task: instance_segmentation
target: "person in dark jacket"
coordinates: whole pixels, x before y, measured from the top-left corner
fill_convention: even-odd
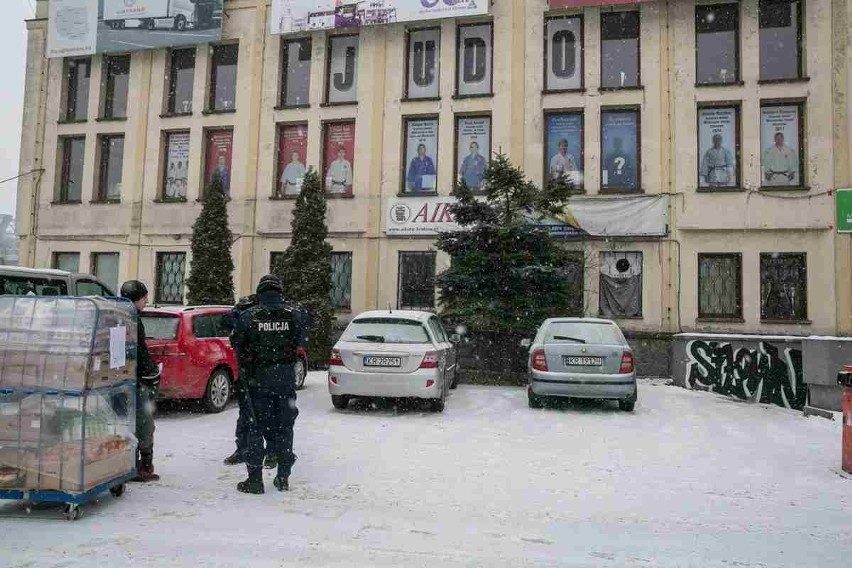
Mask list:
[[[138,441],[136,465],[137,475],[132,481],[143,482],[156,481],[161,478],[154,472],[153,457],[155,422],[154,417],[154,408],[159,389],[161,369],[152,359],[147,347],[145,330],[141,315],[142,310],[146,307],[148,299],[148,290],[144,284],[136,280],[131,280],[124,283],[120,290],[120,296],[133,302],[137,315],[137,373],[136,436]]]
[[[235,324],[233,339],[241,367],[247,373],[239,379],[244,380],[247,391],[246,406],[249,417],[248,439],[245,455],[249,478],[237,485],[238,492],[263,494],[262,462],[264,456],[263,439],[271,440],[278,455],[277,474],[273,483],[279,491],[289,490],[289,477],[296,457],[293,451],[293,428],[297,415],[294,365],[297,360],[299,346],[303,344],[306,332],[302,311],[284,305],[282,282],[273,278],[265,278],[257,286],[258,304],[241,313]]]

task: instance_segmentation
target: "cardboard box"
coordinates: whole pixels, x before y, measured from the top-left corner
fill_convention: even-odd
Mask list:
[[[43,458],[29,467],[37,472],[37,487],[30,487],[42,490],[51,490],[79,492],[88,490],[100,484],[128,473],[132,470],[133,462],[133,453],[131,449],[122,451],[111,454],[104,458],[84,465],[81,476],[80,459],[48,460]],[[26,483],[32,483],[29,475]]]

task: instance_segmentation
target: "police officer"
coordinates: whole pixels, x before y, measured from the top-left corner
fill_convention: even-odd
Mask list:
[[[236,447],[235,452],[224,460],[225,465],[236,465],[245,462],[245,452],[247,445],[249,422],[249,413],[247,406],[245,383],[237,383],[239,410],[235,433],[235,443]],[[224,327],[229,333],[232,346],[237,349],[233,333],[236,323],[242,313],[251,308],[258,305],[258,298],[255,293],[240,299],[231,311],[224,317]],[[277,455],[270,440],[267,440],[267,451],[263,466],[268,469],[274,469],[277,465]],[[277,276],[270,274],[261,278],[260,283],[262,284],[270,280],[274,280],[280,284],[280,280]],[[239,376],[245,376],[245,371],[241,368]]]
[[[273,278],[264,278],[257,286],[258,304],[241,313],[235,324],[233,337],[241,368],[247,373],[240,380],[245,380],[248,392],[246,408],[249,416],[248,440],[245,455],[249,477],[237,485],[238,492],[257,494],[265,493],[262,477],[263,443],[264,437],[273,443],[278,455],[277,473],[273,485],[280,491],[289,490],[289,477],[296,457],[293,451],[293,428],[297,415],[294,364],[297,360],[298,347],[303,344],[306,330],[302,312],[284,305],[282,282]]]
[[[155,428],[153,412],[159,389],[161,369],[152,359],[147,348],[145,331],[141,315],[148,302],[148,290],[144,284],[136,280],[130,280],[121,285],[120,296],[133,302],[137,315],[137,358],[136,374],[137,372],[136,435],[138,442],[136,466],[137,475],[132,481],[143,482],[156,481],[161,478],[154,472],[153,459],[154,434]]]

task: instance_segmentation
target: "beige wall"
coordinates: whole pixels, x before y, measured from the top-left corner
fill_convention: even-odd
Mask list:
[[[268,0],[227,0],[223,41],[240,41],[236,113],[204,115],[210,61],[208,46],[198,46],[192,116],[162,118],[167,64],[166,50],[133,53],[128,120],[121,122],[97,122],[95,112],[100,106],[100,56],[93,57],[88,123],[58,125],[62,87],[62,60],[44,60],[46,20],[30,21],[21,172],[44,167],[43,176],[23,179],[19,187],[18,231],[23,235],[21,262],[46,267],[54,251],[81,251],[81,270],[88,270],[91,252],[121,251],[121,278],[138,277],[154,284],[156,252],[188,249],[192,223],[200,210],[205,129],[223,126],[234,128],[232,196],[229,209],[239,293],[246,293],[268,268],[270,252],[284,250],[290,240],[293,200],[270,200],[276,175],[276,131],[280,122],[308,123],[308,166],[320,166],[322,122],[329,120],[356,120],[356,148],[353,198],[329,199],[329,239],[335,250],[353,252],[352,312],[396,304],[398,253],[432,249],[431,239],[385,237],[383,230],[387,205],[401,189],[403,118],[426,114],[439,116],[438,193],[448,195],[454,179],[455,118],[458,113],[492,113],[492,149],[503,151],[538,184],[544,177],[543,116],[546,110],[584,109],[585,193],[595,195],[600,189],[600,109],[628,105],[641,108],[641,183],[644,193],[673,193],[670,212],[671,238],[661,241],[572,243],[568,247],[585,249],[588,261],[583,296],[589,315],[598,314],[598,276],[595,259],[602,249],[643,252],[643,318],[623,321],[626,328],[649,331],[689,329],[811,333],[852,332],[852,247],[849,236],[834,234],[832,188],[852,185],[849,97],[852,79],[849,69],[851,3],[846,0],[806,0],[806,82],[759,85],[757,0],[741,1],[741,86],[695,87],[694,1],[688,0],[653,1],[637,5],[641,15],[641,89],[616,92],[600,91],[600,14],[610,7],[557,12],[584,14],[584,92],[543,94],[543,37],[547,0],[510,0],[495,2],[488,17],[463,22],[494,21],[494,97],[455,99],[456,20],[440,20],[441,36],[440,101],[403,101],[406,25],[366,28],[360,32],[357,105],[324,106],[328,32],[312,32],[311,108],[278,110],[282,39],[267,32]],[[809,192],[756,192],[760,184],[760,101],[771,99],[805,99],[806,182]],[[697,191],[696,111],[700,103],[733,101],[741,107],[741,166],[744,191],[711,194]],[[808,256],[808,323],[777,325],[759,321],[760,252],[806,252]],[[704,252],[741,252],[743,256],[743,322],[697,322],[697,254]],[[121,205],[90,204],[95,172],[97,135],[117,132],[126,133]],[[182,129],[191,131],[188,202],[154,203],[160,191],[164,131]],[[53,205],[59,136],[86,135],[83,205]],[[38,1],[39,17],[46,17],[46,2]],[[450,262],[439,254],[439,270]]]

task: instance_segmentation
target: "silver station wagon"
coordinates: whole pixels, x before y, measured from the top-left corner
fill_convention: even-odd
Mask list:
[[[457,382],[456,347],[436,315],[428,312],[395,310],[362,313],[350,323],[332,351],[329,363],[328,384],[333,406],[338,409],[345,409],[352,397],[389,397],[429,399],[433,411],[443,412],[448,390],[455,387]]]
[[[637,398],[637,389],[632,351],[619,327],[611,320],[587,318],[553,318],[545,321],[540,327],[530,346],[528,366],[528,399],[530,408],[540,408],[543,404],[543,397],[556,397],[617,400],[621,409],[625,411],[633,411]]]

